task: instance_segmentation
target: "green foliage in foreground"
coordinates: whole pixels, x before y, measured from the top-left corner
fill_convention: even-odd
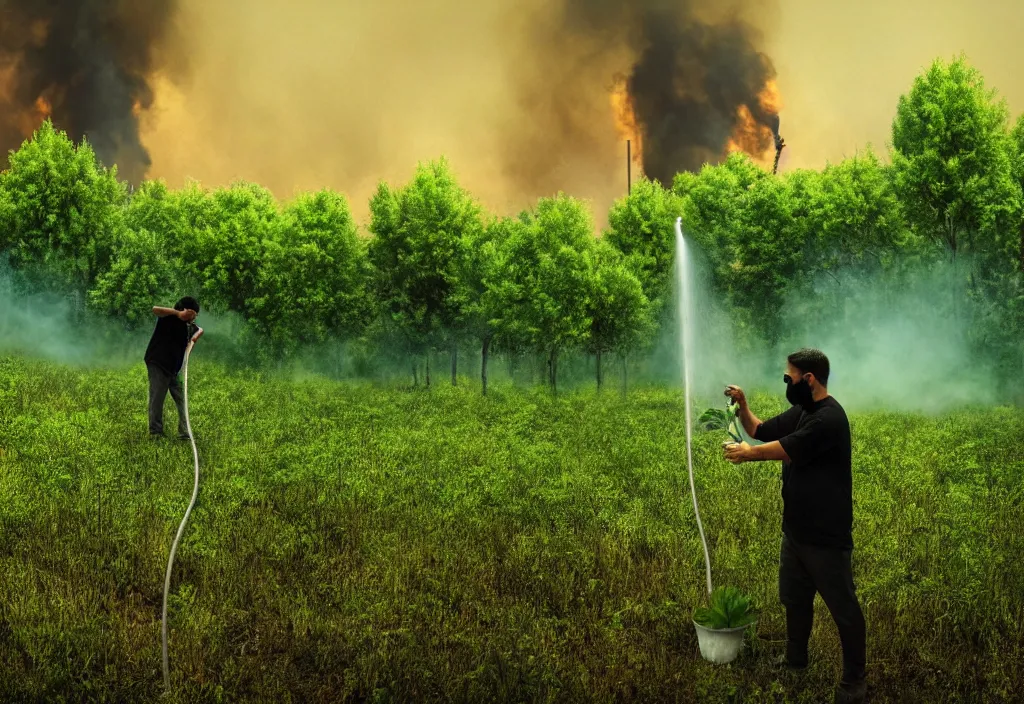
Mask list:
[[[197,357],[189,374],[190,412],[201,455],[204,484],[176,560],[170,605],[170,659],[175,701],[589,701],[814,702],[828,700],[840,669],[839,637],[819,599],[808,674],[798,681],[780,680],[767,663],[784,639],[784,613],[776,598],[781,508],[778,465],[728,465],[713,434],[696,435],[695,478],[716,583],[739,587],[762,607],[748,647],[731,666],[715,666],[700,658],[691,613],[705,598],[703,555],[685,479],[683,412],[678,392],[639,389],[630,396],[522,391],[496,382],[486,398],[464,385],[412,391],[227,373]],[[145,433],[145,369],[88,372],[9,359],[0,365],[0,701],[155,701],[161,691],[160,612],[166,556],[193,487],[189,444],[151,444]],[[854,413],[855,577],[868,625],[869,682],[873,701],[1007,702],[1024,676],[1024,484],[1024,411],[993,407],[936,417]],[[781,399],[753,395],[752,406],[761,418],[783,409]]]
[[[733,441],[737,443],[742,442],[741,428],[738,416],[739,408],[738,404],[728,404],[725,410],[714,408],[709,408],[705,410],[698,420],[699,427],[705,431],[725,430]]]
[[[751,599],[735,587],[716,587],[710,595],[710,606],[695,609],[694,620],[701,625],[711,629],[721,629],[736,628],[753,623],[757,619]]]

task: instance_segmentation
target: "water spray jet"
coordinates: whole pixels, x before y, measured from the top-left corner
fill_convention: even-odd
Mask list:
[[[693,359],[693,304],[691,292],[692,264],[682,229],[682,218],[678,217],[675,222],[677,294],[679,310],[685,409],[687,466],[694,510],[705,558],[707,591],[713,609],[696,609],[694,620],[700,651],[704,658],[714,663],[727,664],[736,658],[742,645],[745,630],[756,621],[751,613],[749,600],[738,590],[732,587],[713,589],[709,550],[699,511],[695,488],[692,457],[691,384],[690,372]],[[734,413],[723,414],[730,415],[734,421]]]
[[[690,329],[692,321],[688,269],[689,265],[684,238],[682,232],[682,217],[676,219],[675,228],[677,259],[677,284],[680,315],[680,340],[682,355],[685,411],[687,464],[694,509],[705,557],[707,586],[709,597],[712,593],[712,579],[709,552],[700,516],[695,490],[692,461],[692,434],[690,384],[690,359],[692,348]]]

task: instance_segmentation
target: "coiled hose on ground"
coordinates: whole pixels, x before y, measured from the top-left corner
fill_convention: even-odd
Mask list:
[[[192,496],[171,548],[165,580],[162,613],[162,642],[163,674],[165,689],[165,694],[170,692],[167,626],[167,607],[173,563],[178,545],[189,517],[197,498],[199,487],[199,460],[193,432],[190,425],[188,409],[188,360],[194,342],[190,342],[186,350],[183,365],[185,422],[190,441],[193,449],[195,478]]]

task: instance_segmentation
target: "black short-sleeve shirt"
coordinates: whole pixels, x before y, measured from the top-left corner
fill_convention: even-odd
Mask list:
[[[762,442],[779,441],[792,462],[783,462],[783,532],[796,541],[819,546],[852,549],[852,451],[849,421],[843,407],[833,397],[827,397],[806,409],[797,405],[757,427],[754,438]]]
[[[145,354],[144,360],[147,364],[154,363],[166,373],[173,376],[180,371],[184,361],[184,356],[191,336],[195,334],[197,328],[190,323],[186,323],[176,316],[169,315],[159,318]]]

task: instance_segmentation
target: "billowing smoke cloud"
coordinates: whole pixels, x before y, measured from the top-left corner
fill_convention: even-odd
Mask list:
[[[214,186],[242,177],[265,185],[280,197],[327,185],[348,195],[357,218],[366,221],[368,200],[379,180],[405,183],[418,161],[447,155],[462,182],[491,210],[510,214],[560,190],[591,201],[599,227],[612,201],[626,193],[626,135],[618,130],[612,100],[618,77],[631,82],[645,138],[632,144],[648,175],[668,182],[676,171],[721,159],[737,123],[740,104],[758,110],[757,97],[774,71],[759,51],[759,29],[769,35],[776,1],[732,0],[729,10],[713,0],[501,0],[473,3],[464,0],[345,2],[330,0],[180,0],[193,70],[187,83],[156,83],[157,101],[144,123],[145,142],[155,158],[152,172],[176,188],[192,177]],[[758,131],[756,148],[769,147],[765,162],[771,165],[770,132]]]
[[[759,156],[773,146],[779,123],[777,107],[769,103],[775,71],[770,59],[758,49],[759,31],[735,12],[715,18],[711,0],[568,0],[565,23],[569,30],[628,45],[636,57],[625,81],[634,124],[640,131],[644,172],[668,186],[678,171],[699,169],[704,163],[719,161],[731,146]]]
[[[140,138],[139,117],[154,102],[149,80],[157,66],[161,44],[167,39],[176,11],[176,0],[146,0],[140,3],[121,0],[5,0],[0,6],[0,148],[5,152],[18,146],[45,117],[51,117],[56,127],[64,130],[77,141],[86,136],[103,164],[117,164],[121,178],[137,184],[150,167],[150,157]]]
[[[735,0],[727,11],[712,0],[502,0],[478,4],[449,0],[413,6],[403,0],[379,0],[373,4],[274,0],[150,0],[141,4],[117,0],[16,0],[0,4],[0,150],[14,148],[48,115],[75,139],[88,138],[105,164],[117,163],[122,178],[165,177],[176,187],[192,176],[215,186],[241,177],[263,183],[285,198],[297,190],[331,186],[349,194],[359,215],[378,180],[404,181],[418,161],[448,155],[464,183],[491,208],[510,213],[560,189],[593,200],[599,222],[609,202],[625,192],[624,139],[610,98],[618,86],[627,89],[636,132],[634,146],[648,176],[668,184],[676,172],[720,160],[730,147],[760,154],[770,147],[773,113],[760,100],[775,71],[759,49],[758,16],[743,14],[751,0]],[[189,84],[168,81],[167,62],[185,54],[196,69]]]

